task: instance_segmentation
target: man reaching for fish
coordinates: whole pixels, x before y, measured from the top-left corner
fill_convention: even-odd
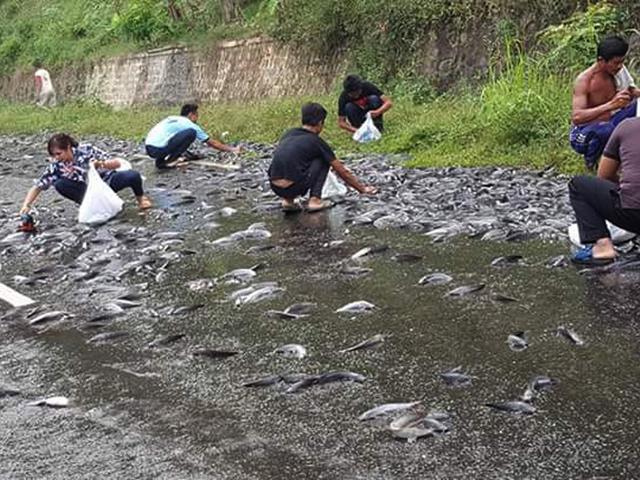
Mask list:
[[[286,212],[297,211],[301,209],[295,204],[295,199],[309,192],[310,197],[307,206],[307,212],[316,212],[331,207],[331,203],[322,199],[322,190],[330,167],[350,186],[362,194],[374,194],[378,191],[374,187],[362,185],[357,179],[336,157],[333,151],[325,141],[319,136],[323,129],[327,111],[318,103],[307,103],[302,108],[302,127],[289,130],[282,136],[276,149],[268,173],[272,190],[282,199],[282,209]]]

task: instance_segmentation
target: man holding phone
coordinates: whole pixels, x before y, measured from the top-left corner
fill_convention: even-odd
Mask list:
[[[592,170],[597,165],[603,150],[614,129],[622,120],[637,116],[637,98],[640,94],[640,90],[636,87],[633,79],[624,65],[629,46],[625,40],[617,36],[604,38],[597,46],[597,61],[577,77],[574,87],[572,103],[572,125],[570,133],[570,142],[573,149],[584,156],[586,166]]]

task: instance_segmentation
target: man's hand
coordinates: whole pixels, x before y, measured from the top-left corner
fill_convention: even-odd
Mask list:
[[[618,92],[614,97],[609,103],[614,109],[626,107],[631,101],[632,97],[629,91],[625,89]]]
[[[372,118],[377,118],[382,115],[380,111],[377,108],[376,110],[372,110],[368,112]]]
[[[238,154],[242,152],[242,148],[241,146],[238,146],[234,147],[230,147],[229,152],[232,153]]]
[[[27,214],[29,213],[30,209],[30,207],[28,206],[24,206],[20,209],[19,213],[20,215]]]
[[[370,186],[365,186],[362,191],[361,193],[367,195],[375,195],[378,191],[376,187]]]

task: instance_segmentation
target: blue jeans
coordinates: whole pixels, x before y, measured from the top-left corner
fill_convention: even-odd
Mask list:
[[[574,125],[571,129],[569,138],[571,147],[578,153],[584,156],[586,166],[591,169],[597,165],[608,140],[617,125],[627,118],[632,118],[636,116],[637,106],[637,100],[635,100],[626,107],[620,110],[613,115],[609,121],[605,122],[594,122],[578,126]]]
[[[142,196],[144,193],[142,185],[142,179],[138,171],[128,170],[127,171],[115,172],[110,175],[106,182],[113,191],[117,192],[125,188],[131,187],[136,197]],[[62,177],[55,181],[53,184],[58,193],[80,205],[85,194],[87,185],[83,182],[78,182]]]
[[[179,132],[172,136],[165,147],[157,147],[150,145],[145,145],[146,149],[148,155],[156,160],[155,164],[157,168],[162,169],[167,168],[167,164],[175,160],[183,154],[196,139],[196,131],[190,128]]]
[[[383,103],[382,99],[376,95],[371,95],[367,97],[367,103],[364,108],[353,102],[347,103],[345,107],[345,114],[351,126],[358,128],[363,124],[366,119],[366,113],[372,110],[375,110],[381,107]],[[372,120],[378,129],[378,130],[383,131],[383,120],[382,115]]]

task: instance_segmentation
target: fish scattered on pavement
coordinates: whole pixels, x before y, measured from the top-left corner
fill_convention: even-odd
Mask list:
[[[508,335],[507,339],[507,343],[509,347],[512,351],[522,351],[528,348],[529,344],[526,332],[520,331]]]
[[[492,403],[488,403],[485,405],[498,411],[519,415],[531,415],[536,412],[537,409],[532,404],[519,400],[509,401]]]
[[[422,277],[418,282],[419,285],[440,285],[448,283],[454,279],[452,277],[446,274],[442,273],[433,273]]]
[[[361,301],[357,301],[349,303],[337,309],[334,313],[361,313],[368,312],[376,308],[375,304],[362,300]]]
[[[68,398],[63,396],[54,396],[34,401],[27,403],[27,406],[44,406],[54,408],[64,408],[69,406],[70,402]]]
[[[484,289],[485,285],[483,284],[476,284],[478,285],[462,286],[458,287],[454,289],[447,293],[448,296],[461,297]]]
[[[461,366],[459,366],[446,372],[441,373],[440,376],[445,383],[450,386],[461,387],[470,385],[475,377],[463,372]]]
[[[572,329],[565,326],[559,326],[557,329],[557,334],[563,337],[573,344],[577,346],[584,346],[585,344],[584,340]]]
[[[397,413],[406,410],[411,409],[421,404],[421,401],[413,401],[415,402],[395,403],[383,404],[375,407],[365,412],[358,417],[359,421],[365,421],[374,419],[379,417]]]
[[[339,353],[345,353],[359,350],[376,348],[380,346],[384,342],[386,337],[381,334],[377,334],[369,338],[350,347],[340,350],[339,349]]]
[[[274,352],[286,358],[292,358],[301,359],[305,357],[307,353],[306,347],[298,344],[287,344],[281,346],[274,350]]]

